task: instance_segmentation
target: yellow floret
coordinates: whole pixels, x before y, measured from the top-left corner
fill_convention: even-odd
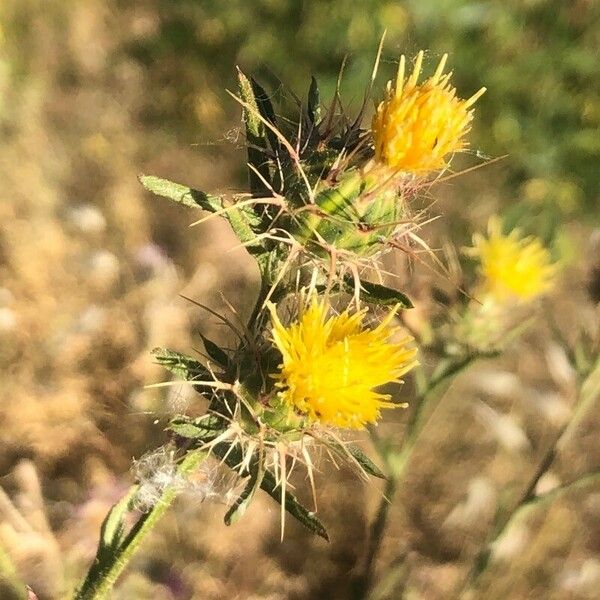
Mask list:
[[[512,297],[527,301],[545,293],[553,287],[558,265],[552,263],[549,251],[544,247],[539,239],[532,236],[523,238],[517,229],[506,235],[502,233],[500,219],[492,218],[489,223],[487,237],[477,234],[473,236],[474,247],[467,251],[479,260],[479,270],[482,290],[500,302]]]
[[[447,166],[447,157],[468,147],[464,137],[470,128],[473,114],[471,107],[484,92],[483,87],[466,101],[456,97],[456,90],[449,83],[451,73],[443,74],[447,56],[443,56],[433,76],[421,83],[417,83],[421,70],[424,53],[420,51],[411,76],[405,80],[405,57],[401,56],[396,83],[388,82],[386,97],[377,107],[372,124],[376,160],[395,170],[420,173],[441,169]]]
[[[309,421],[344,428],[361,429],[368,423],[374,423],[380,417],[380,409],[399,406],[389,401],[391,396],[374,391],[378,387],[391,382],[399,382],[402,375],[415,366],[416,349],[411,346],[412,338],[407,335],[395,342],[399,329],[389,325],[397,309],[392,310],[383,322],[373,329],[364,326],[365,311],[351,313],[346,311],[339,315],[327,317],[330,309],[326,302],[313,296],[308,305],[301,310],[298,320],[286,327],[281,323],[274,306],[270,305],[272,324],[272,339],[282,356],[282,362],[277,373],[271,375],[276,381],[279,400],[289,408],[306,416]]]

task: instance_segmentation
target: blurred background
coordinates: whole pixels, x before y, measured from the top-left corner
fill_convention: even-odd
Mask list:
[[[456,380],[420,441],[402,486],[390,507],[389,523],[374,569],[373,598],[449,598],[490,529],[498,499],[525,483],[553,436],[571,415],[575,385],[565,349],[554,340],[547,316],[572,345],[599,325],[600,257],[598,162],[600,150],[600,5],[592,0],[408,0],[404,2],[332,0],[193,1],[127,0],[1,0],[0,15],[0,487],[0,598],[12,598],[10,581],[29,583],[40,600],[64,597],[80,579],[94,555],[101,519],[132,482],[131,462],[162,444],[166,419],[190,405],[188,388],[143,389],[168,377],[148,353],[155,345],[187,352],[201,344],[198,332],[218,334],[216,322],[179,294],[222,308],[221,294],[238,307],[253,300],[258,276],[250,259],[218,219],[189,229],[193,215],[145,193],[136,178],[145,172],[205,190],[228,192],[245,186],[245,158],[239,108],[224,90],[235,90],[236,64],[279,94],[289,87],[305,99],[311,74],[319,79],[323,100],[331,98],[343,57],[348,56],[341,92],[347,106],[359,106],[383,30],[387,31],[379,84],[393,72],[400,52],[412,56],[423,48],[432,64],[446,51],[459,94],[467,98],[484,84],[489,90],[477,104],[471,147],[485,158],[506,157],[437,186],[434,212],[445,216],[422,234],[436,248],[450,241],[460,250],[495,212],[516,223],[526,217],[529,231],[542,237],[563,265],[561,280],[535,324],[505,357],[482,363]],[[151,536],[114,593],[114,599],[352,598],[366,557],[368,529],[381,498],[381,485],[366,486],[353,475],[323,462],[318,483],[321,515],[333,539],[328,545],[289,520],[285,541],[279,542],[278,507],[264,498],[231,530],[222,523],[223,505],[186,496]],[[600,585],[600,485],[569,494],[535,513],[505,540],[499,557],[482,578],[481,598],[594,598]],[[598,411],[582,421],[573,440],[560,452],[544,485],[549,487],[600,467]],[[407,273],[404,289],[424,303],[441,276],[417,262]],[[403,416],[396,414],[379,429],[393,441],[402,439]],[[457,165],[482,164],[469,156]]]

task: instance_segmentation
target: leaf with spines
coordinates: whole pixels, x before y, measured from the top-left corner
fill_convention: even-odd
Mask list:
[[[342,456],[348,457],[348,455],[355,461],[364,472],[372,476],[382,479],[386,479],[386,476],[372,460],[358,447],[352,444],[337,444],[339,443],[329,441],[327,445],[333,448]]]
[[[308,115],[312,125],[314,126],[318,125],[321,120],[321,113],[320,96],[318,84],[316,78],[312,76],[308,96]]]
[[[277,483],[275,476],[268,470],[265,470],[260,485],[261,489],[270,495],[280,505],[284,497],[285,510],[303,525],[312,532],[329,541],[329,537],[324,526],[318,518],[301,504],[291,492],[287,491],[283,496],[281,485]],[[242,460],[242,454],[239,446],[225,443],[215,445],[213,450],[215,454],[223,460],[231,468],[235,470],[238,468]]]
[[[222,198],[217,196],[210,195],[196,189],[161,178],[155,176],[141,175],[139,178],[140,183],[149,191],[157,195],[174,201],[188,207],[195,208],[201,208],[210,212],[215,212],[223,207]]]
[[[254,93],[251,81],[238,68],[238,76],[240,97],[250,108],[244,108],[244,119],[246,131],[246,144],[249,169],[248,175],[251,194],[257,197],[270,195],[269,185],[272,187],[271,176],[269,166],[269,157],[268,142],[263,121],[259,118],[260,112]]]
[[[250,478],[246,486],[240,495],[224,516],[224,522],[228,526],[238,521],[245,513],[256,493],[261,487],[265,472],[264,469],[264,463],[259,459],[251,470]]]
[[[403,309],[409,309],[414,307],[409,297],[405,294],[399,291],[380,284],[360,280],[360,296],[362,300],[368,303],[386,306],[394,306],[399,305]],[[356,284],[353,276],[346,276],[339,282],[333,285],[335,290],[345,292],[354,295],[356,288]],[[322,292],[327,288],[323,285],[317,285],[317,291]]]
[[[285,491],[285,510],[303,525],[312,532],[329,541],[329,536],[322,522],[310,511],[303,506],[291,492]],[[277,502],[281,505],[282,499],[282,490],[281,485],[277,483],[274,475],[267,470],[260,487],[266,492]]]
[[[250,78],[253,92],[260,115],[275,128],[277,127],[277,122],[275,112],[272,104],[267,93],[261,85],[253,78]],[[272,151],[279,157],[280,149],[280,141],[274,131],[268,127],[265,127],[265,133]]]

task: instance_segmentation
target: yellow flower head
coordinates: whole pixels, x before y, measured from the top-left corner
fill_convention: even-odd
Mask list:
[[[553,285],[558,265],[552,263],[548,250],[544,247],[539,239],[533,236],[522,238],[518,230],[513,230],[507,235],[502,233],[500,219],[491,218],[488,227],[488,238],[478,234],[473,236],[474,246],[467,252],[479,260],[479,272],[482,279],[483,292],[490,294],[493,299],[503,301],[513,297],[523,300],[530,300],[548,291]]]
[[[469,131],[474,112],[469,109],[484,92],[484,87],[466,101],[456,97],[456,90],[448,83],[452,73],[443,74],[447,56],[443,56],[433,76],[420,84],[417,83],[421,70],[424,53],[420,51],[411,76],[405,79],[405,56],[401,55],[396,83],[388,82],[386,97],[377,107],[372,124],[376,160],[395,170],[421,173],[447,167],[446,156],[466,148],[465,134]]]
[[[366,310],[351,314],[348,310],[339,315],[328,317],[329,305],[313,295],[307,305],[302,307],[298,320],[287,327],[282,324],[273,305],[269,305],[272,321],[272,339],[282,356],[279,373],[273,374],[281,403],[306,416],[309,421],[344,428],[360,429],[378,419],[381,408],[396,407],[388,395],[377,392],[375,388],[391,382],[400,382],[399,378],[416,364],[416,349],[409,346],[413,339],[409,336],[393,341],[399,329],[389,325],[397,309],[393,309],[374,330],[363,325]]]

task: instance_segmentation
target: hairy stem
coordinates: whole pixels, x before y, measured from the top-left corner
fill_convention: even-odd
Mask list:
[[[97,559],[90,569],[81,587],[75,593],[74,600],[100,600],[107,597],[121,574],[139,548],[144,538],[154,527],[172,504],[180,492],[180,488],[173,486],[169,486],[163,492],[159,499],[150,510],[141,516],[118,546],[111,554],[109,562],[103,569],[97,569]],[[197,468],[207,455],[203,450],[193,450],[188,452],[179,465],[177,471],[179,476],[186,477]]]

